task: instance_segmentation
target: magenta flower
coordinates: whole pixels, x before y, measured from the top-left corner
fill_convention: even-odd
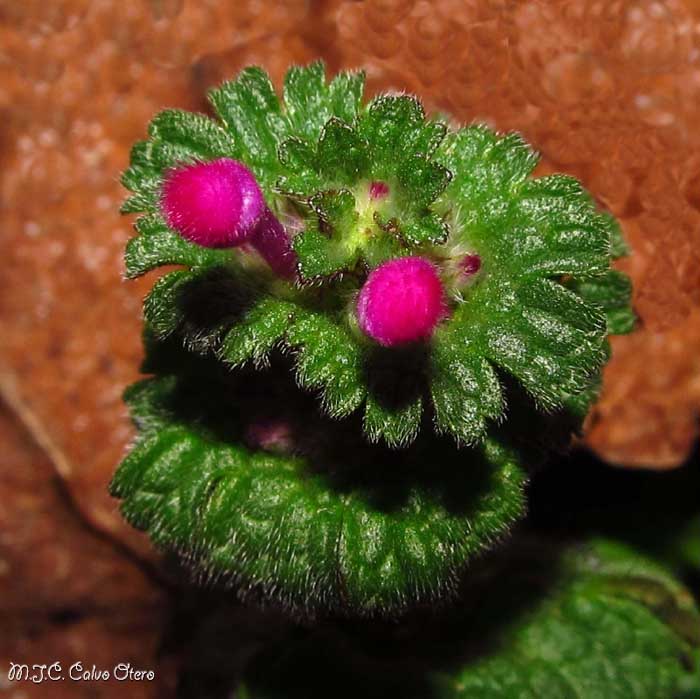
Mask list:
[[[237,246],[245,242],[251,235],[256,224],[267,209],[262,193],[254,176],[249,169],[239,162],[228,158],[222,158],[209,162],[189,164],[172,170],[167,174],[162,190],[161,207],[168,225],[187,239],[204,247],[217,248]]]
[[[357,314],[360,327],[364,333],[382,345],[388,347],[428,338],[446,311],[443,287],[436,268],[432,263],[422,257],[407,257],[391,260],[373,269],[360,292],[357,305]]]

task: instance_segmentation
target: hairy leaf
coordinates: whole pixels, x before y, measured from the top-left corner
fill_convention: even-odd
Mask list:
[[[336,417],[360,411],[366,438],[399,447],[408,445],[431,421],[438,433],[450,434],[458,443],[475,445],[497,424],[505,439],[515,440],[529,409],[530,421],[539,421],[543,413],[561,417],[561,425],[577,431],[609,354],[608,335],[631,331],[634,322],[628,277],[611,269],[611,260],[626,251],[619,227],[612,217],[600,211],[578,181],[563,174],[531,178],[538,156],[518,134],[501,135],[482,125],[452,129],[445,120],[427,118],[418,99],[405,95],[380,95],[362,107],[363,74],[341,73],[328,82],[321,62],[288,71],[280,100],[264,70],[249,67],[210,94],[219,120],[171,109],[156,116],[149,128],[149,140],[135,144],[123,182],[134,194],[125,204],[126,211],[146,211],[126,252],[127,276],[135,277],[162,265],[184,265],[201,281],[212,270],[220,270],[205,284],[164,281],[147,300],[146,316],[162,336],[177,332],[183,345],[213,353],[236,366],[246,362],[265,368],[270,351],[279,348],[294,354],[299,385],[318,396],[321,407]],[[162,178],[175,164],[219,157],[237,157],[249,166],[262,185],[268,204],[289,232],[298,262],[296,279],[280,281],[248,247],[228,251],[200,249],[169,230],[158,210]],[[357,328],[355,301],[369,271],[388,260],[409,254],[428,258],[438,267],[449,308],[433,336],[396,371],[377,370],[376,348]],[[518,419],[509,427],[508,395],[513,380],[529,394],[529,403],[519,399]],[[481,269],[470,279],[460,277],[460,259],[477,254]]]
[[[243,590],[250,588],[293,607],[310,611],[333,608],[362,614],[395,612],[416,602],[441,597],[453,590],[460,570],[472,556],[503,534],[523,511],[523,476],[509,452],[498,445],[462,452],[443,442],[425,440],[397,459],[396,452],[366,445],[352,426],[316,417],[306,398],[278,373],[228,374],[225,380],[216,375],[216,361],[204,360],[192,373],[147,380],[130,388],[126,396],[141,435],[118,470],[110,490],[123,501],[122,511],[131,524],[147,531],[159,546],[185,554],[201,572],[236,580]],[[289,453],[272,452],[253,441],[262,428],[270,423],[289,425]]]

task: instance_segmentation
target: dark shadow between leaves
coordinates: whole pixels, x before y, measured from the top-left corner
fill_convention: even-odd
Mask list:
[[[246,314],[260,295],[261,281],[237,267],[225,265],[208,268],[183,284],[178,288],[176,300],[178,317],[182,319],[179,331],[183,337],[187,337],[190,345],[199,352],[206,352],[217,347],[227,330]]]
[[[509,446],[517,455],[520,463],[531,472],[536,472],[554,455],[568,453],[572,443],[572,436],[580,432],[583,419],[565,406],[548,412],[536,409],[533,399],[515,379],[505,372],[499,371],[499,378],[504,394],[507,411],[506,421],[492,428],[492,432],[499,442]]]
[[[323,478],[328,487],[340,494],[352,494],[363,498],[372,507],[387,513],[402,508],[416,488],[427,491],[453,514],[469,513],[482,495],[490,492],[495,469],[477,449],[457,449],[449,438],[435,437],[427,424],[410,450],[398,450],[364,441],[360,415],[335,421],[319,413],[317,397],[303,391],[295,384],[290,360],[278,353],[266,370],[249,369],[231,370],[215,359],[187,351],[176,336],[161,342],[146,334],[147,356],[143,370],[160,376],[176,375],[176,386],[168,393],[167,404],[158,406],[178,422],[184,422],[214,441],[239,445],[244,442],[251,451],[259,450],[301,457],[306,462],[309,475]],[[284,432],[284,440],[267,442],[259,434]]]
[[[208,612],[200,615],[195,644],[190,645],[190,654],[200,662],[209,657],[208,647],[221,660],[211,699],[223,699],[243,681],[255,697],[298,699],[320,699],[332,696],[342,699],[401,697],[405,699],[430,699],[445,695],[438,689],[436,678],[443,673],[450,674],[500,650],[508,643],[510,628],[522,623],[523,617],[536,608],[558,582],[561,547],[557,541],[542,541],[522,534],[510,544],[485,556],[474,565],[462,585],[459,598],[448,608],[437,610],[433,607],[419,609],[402,618],[400,624],[394,621],[331,619],[322,625],[305,626],[280,622],[279,614],[234,608],[223,597],[213,606],[211,593],[203,595]],[[209,665],[189,662],[184,676],[180,696],[184,699],[202,695],[188,693],[202,683],[196,677],[204,671],[213,672]],[[221,623],[223,609],[237,624]],[[244,670],[240,657],[255,658]],[[240,624],[249,617],[256,622]],[[231,663],[224,661],[227,653],[231,655]]]
[[[374,346],[365,353],[363,368],[363,380],[369,392],[380,407],[390,412],[399,411],[412,404],[418,398],[427,394],[426,369],[429,352],[424,342],[396,348],[389,348]]]

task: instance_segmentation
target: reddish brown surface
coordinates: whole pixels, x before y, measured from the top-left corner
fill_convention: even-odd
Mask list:
[[[421,94],[429,108],[447,111],[460,121],[484,120],[501,129],[519,129],[544,155],[542,170],[561,170],[579,176],[602,203],[620,217],[635,254],[620,265],[633,276],[640,328],[633,336],[616,339],[601,401],[592,417],[588,442],[602,457],[618,464],[667,469],[683,462],[696,436],[700,391],[700,183],[700,2],[673,0],[663,2],[442,0],[430,3],[398,0],[263,3],[178,0],[74,0],[62,2],[0,0],[0,111],[4,124],[0,141],[3,261],[0,271],[0,389],[49,456],[75,502],[91,524],[144,554],[148,545],[124,525],[104,489],[132,434],[119,394],[136,377],[140,354],[141,299],[152,281],[122,282],[122,250],[132,223],[116,213],[124,193],[117,182],[133,140],[143,137],[148,119],[161,107],[203,108],[205,89],[249,63],[264,64],[278,84],[288,64],[324,57],[332,71],[347,67],[365,67],[371,90],[404,89]],[[91,566],[97,577],[72,582],[60,592],[86,599],[108,594],[114,575],[132,576],[135,600],[151,593],[135,572],[113,571],[108,558]],[[41,569],[24,560],[22,574],[41,586]],[[2,597],[18,605],[22,594],[2,587]],[[9,486],[21,493],[26,484],[13,481]]]
[[[126,662],[158,671],[156,680],[139,685],[130,684],[129,696],[138,699],[155,696],[173,681],[157,655],[165,609],[165,595],[118,546],[90,528],[76,513],[52,464],[6,407],[0,403],[0,442],[3,448],[0,462],[0,615],[0,696],[48,697],[46,683],[13,685],[7,682],[10,663],[62,663],[66,672],[73,662],[81,661],[88,670],[94,662],[101,669],[112,669],[117,663]],[[124,683],[84,682],[51,684],[51,697],[67,697],[120,696]]]

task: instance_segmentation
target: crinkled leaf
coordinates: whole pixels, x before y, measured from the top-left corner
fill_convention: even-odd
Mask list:
[[[313,225],[294,238],[294,248],[299,260],[299,270],[303,280],[312,280],[317,277],[326,276],[348,269],[356,260],[358,251],[347,234],[355,227],[358,217],[355,207],[355,200],[352,194],[347,190],[319,192],[311,201],[311,206],[316,213],[322,230]]]
[[[278,143],[287,132],[282,117],[280,104],[269,77],[261,68],[250,67],[242,70],[236,80],[227,82],[209,92],[209,97],[218,115],[235,140],[242,160],[251,166],[263,187],[267,190],[274,184],[279,173],[277,154]]]
[[[294,323],[287,333],[288,342],[296,349],[296,375],[301,386],[308,389],[321,389],[323,406],[330,416],[339,417],[348,415],[360,405],[366,394],[366,390],[362,377],[361,356],[358,346],[351,338],[347,329],[320,313],[308,312],[296,315]]]
[[[252,362],[257,366],[261,366],[267,363],[268,356],[277,343],[281,341],[294,316],[295,308],[293,304],[266,296],[246,312],[239,322],[232,327],[225,337],[219,354],[223,361],[234,366],[241,366],[248,361]]]
[[[306,66],[292,66],[288,71],[284,80],[284,104],[287,117],[294,130],[311,141],[316,139],[321,128],[330,116],[327,101],[327,89],[323,62],[317,61]]]
[[[410,205],[418,207],[426,207],[436,199],[444,190],[451,178],[450,171],[420,155],[413,155],[404,159],[397,173],[397,178],[400,185],[400,192],[404,205]]]
[[[235,157],[240,153],[230,134],[225,129],[209,118],[200,114],[179,110],[163,110],[150,123],[148,132],[153,142],[158,141],[175,144],[188,151],[192,156],[204,160],[226,156]]]
[[[436,214],[432,213],[428,213],[423,216],[405,218],[399,225],[399,232],[402,238],[411,245],[440,244],[446,241],[449,234],[449,229],[446,222]]]
[[[299,260],[299,270],[303,281],[310,281],[322,277],[327,277],[342,271],[348,267],[352,260],[350,253],[341,246],[332,244],[327,235],[313,228],[300,233],[294,240],[294,248]]]
[[[181,303],[182,291],[194,278],[193,274],[186,270],[179,270],[163,276],[157,281],[144,301],[144,318],[156,334],[162,338],[169,336],[178,329],[183,320],[183,311]]]
[[[458,338],[449,337],[436,344],[432,359],[431,371],[432,375],[431,390],[435,414],[436,426],[439,432],[451,434],[460,442],[469,445],[479,443],[486,432],[489,420],[498,420],[504,409],[501,385],[499,379],[490,363]]]
[[[351,126],[335,118],[331,118],[324,127],[318,145],[318,169],[324,180],[335,186],[343,186],[352,185],[366,174],[369,164],[369,156],[366,143],[360,138]]]
[[[230,251],[205,248],[189,242],[173,231],[167,226],[159,214],[140,217],[136,224],[137,235],[128,242],[125,254],[126,273],[128,278],[135,278],[155,268],[166,265],[185,265],[191,267],[209,266],[223,263],[232,257]]]
[[[284,141],[279,148],[279,159],[286,172],[277,179],[276,190],[303,199],[307,197],[309,192],[318,191],[322,184],[316,168],[316,151],[304,141],[298,138],[291,138]]]
[[[375,442],[382,440],[389,446],[393,448],[402,447],[414,441],[419,430],[422,413],[422,399],[419,395],[409,402],[399,405],[384,405],[374,396],[370,394],[367,399],[363,422],[364,431],[370,441]]]
[[[460,453],[448,444],[428,442],[396,462],[392,452],[369,446],[339,423],[321,421],[311,412],[299,412],[291,395],[285,401],[271,400],[281,384],[273,377],[259,385],[247,375],[231,376],[232,386],[207,376],[206,369],[199,369],[190,378],[171,376],[140,382],[126,395],[140,430],[140,437],[120,467],[110,489],[122,501],[122,512],[132,524],[147,531],[158,545],[181,553],[202,572],[232,578],[244,588],[253,587],[268,597],[300,609],[336,608],[363,614],[392,613],[418,601],[435,598],[453,590],[458,573],[467,560],[503,533],[523,511],[522,474],[507,451],[497,448]],[[304,456],[303,438],[293,455],[275,454],[243,444],[261,396],[267,396],[266,409],[298,423],[314,437],[313,458]],[[247,409],[236,408],[245,400]],[[386,476],[397,469],[396,478]]]
[[[315,142],[324,126],[333,116],[349,124],[353,121],[359,110],[365,77],[363,72],[347,73],[339,73],[330,83],[326,83],[324,65],[320,60],[305,66],[295,66],[290,69],[285,77],[284,86],[284,103],[286,115],[292,131],[298,134],[309,142]]]
[[[384,95],[373,100],[359,122],[359,134],[371,145],[373,162],[373,172],[377,178],[389,176],[397,162],[413,154],[408,148],[416,133],[420,131],[424,121],[424,111],[419,101],[413,97]]]
[[[636,321],[636,317],[630,305],[632,290],[631,281],[627,275],[616,270],[610,270],[602,276],[571,281],[568,285],[587,302],[601,307],[605,312],[607,319],[608,334],[626,334],[632,331]]]
[[[359,112],[365,84],[365,74],[363,70],[354,72],[340,72],[330,83],[328,90],[332,106],[332,114],[348,124],[352,123]]]

